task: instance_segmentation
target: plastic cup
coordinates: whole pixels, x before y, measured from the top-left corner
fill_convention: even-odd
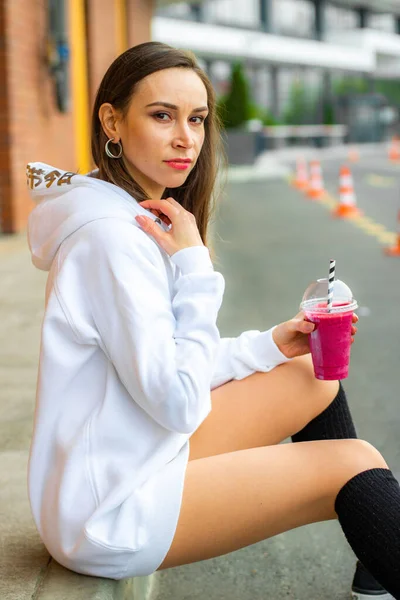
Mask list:
[[[300,308],[305,314],[306,319],[317,325],[309,338],[315,377],[322,380],[341,380],[348,377],[350,360],[352,319],[354,311],[358,306],[349,287],[340,280],[334,280],[332,305],[328,311],[328,279],[320,279],[311,283],[304,293]]]

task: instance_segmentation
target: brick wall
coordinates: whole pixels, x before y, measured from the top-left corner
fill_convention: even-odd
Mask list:
[[[8,174],[10,186],[3,213],[3,232],[12,233],[23,230],[33,205],[27,192],[25,173],[26,162],[33,161],[55,163],[68,169],[74,166],[73,142],[71,138],[72,122],[72,113],[63,115],[56,110],[51,78],[45,64],[47,18],[46,1],[6,0],[5,9],[8,78],[5,92],[8,97],[7,119],[10,137]],[[0,167],[3,175],[7,165],[2,162]]]
[[[65,115],[57,110],[52,82],[46,63],[47,0],[0,0],[0,220],[0,231],[11,233],[25,230],[29,213],[33,207],[26,185],[25,168],[28,161],[40,161],[68,170],[77,170],[74,137],[74,122],[73,105]],[[117,34],[113,0],[87,0],[89,17],[87,23],[88,45],[90,109],[102,76],[118,53]],[[152,0],[127,0],[128,42],[130,46],[149,40],[151,19],[154,5]]]
[[[28,161],[40,161],[54,164],[66,169],[74,169],[73,123],[72,112],[63,115],[56,108],[52,82],[45,61],[46,52],[47,0],[39,0],[32,2],[25,0],[7,0],[6,5],[6,15],[8,54],[7,58],[8,72],[8,92],[9,104],[8,117],[10,133],[10,174],[12,209],[11,215],[6,215],[3,226],[5,232],[14,232],[24,230],[28,215],[33,206],[26,189],[25,168]]]

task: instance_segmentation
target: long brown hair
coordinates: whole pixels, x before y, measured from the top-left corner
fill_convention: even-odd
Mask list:
[[[148,198],[147,194],[128,172],[123,161],[109,158],[105,152],[105,145],[108,139],[103,129],[98,115],[100,106],[104,103],[111,103],[114,108],[120,111],[124,119],[128,110],[129,104],[139,82],[148,75],[161,70],[171,68],[183,68],[193,70],[201,79],[207,90],[209,115],[205,121],[205,136],[203,145],[195,166],[181,187],[165,190],[163,198],[171,196],[196,217],[196,221],[203,243],[209,248],[212,259],[217,259],[207,234],[211,219],[217,207],[217,200],[222,192],[224,181],[221,177],[226,175],[228,162],[221,135],[222,126],[217,110],[217,103],[215,91],[208,77],[198,64],[195,56],[192,52],[175,48],[161,42],[146,42],[128,49],[114,60],[105,74],[98,89],[93,110],[91,144],[93,158],[98,168],[98,178],[113,183],[126,191],[138,202]],[[217,191],[217,184],[221,187]]]

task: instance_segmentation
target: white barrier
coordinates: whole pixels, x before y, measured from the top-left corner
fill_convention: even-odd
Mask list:
[[[316,138],[322,138],[326,140],[326,145],[331,145],[339,143],[344,143],[348,130],[347,125],[304,125],[294,126],[279,125],[273,126],[262,127],[260,131],[266,139],[273,140],[274,148],[282,148],[285,144],[285,140],[291,139],[302,140]]]
[[[345,137],[348,131],[348,127],[344,125],[306,125],[294,126],[278,125],[276,126],[267,126],[262,128],[262,132],[269,137],[278,138],[287,138],[292,137],[301,138],[320,137],[343,138]]]

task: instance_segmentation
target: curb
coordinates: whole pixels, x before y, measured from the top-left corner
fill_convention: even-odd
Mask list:
[[[33,600],[70,600],[72,596],[74,600],[152,600],[156,582],[154,575],[125,579],[117,581],[109,579],[94,577],[78,574],[63,567],[54,560],[50,559],[46,569],[39,580],[32,596]]]
[[[121,581],[116,583],[113,599],[118,600],[151,600],[156,590],[157,581],[154,573],[153,575],[137,577]]]

